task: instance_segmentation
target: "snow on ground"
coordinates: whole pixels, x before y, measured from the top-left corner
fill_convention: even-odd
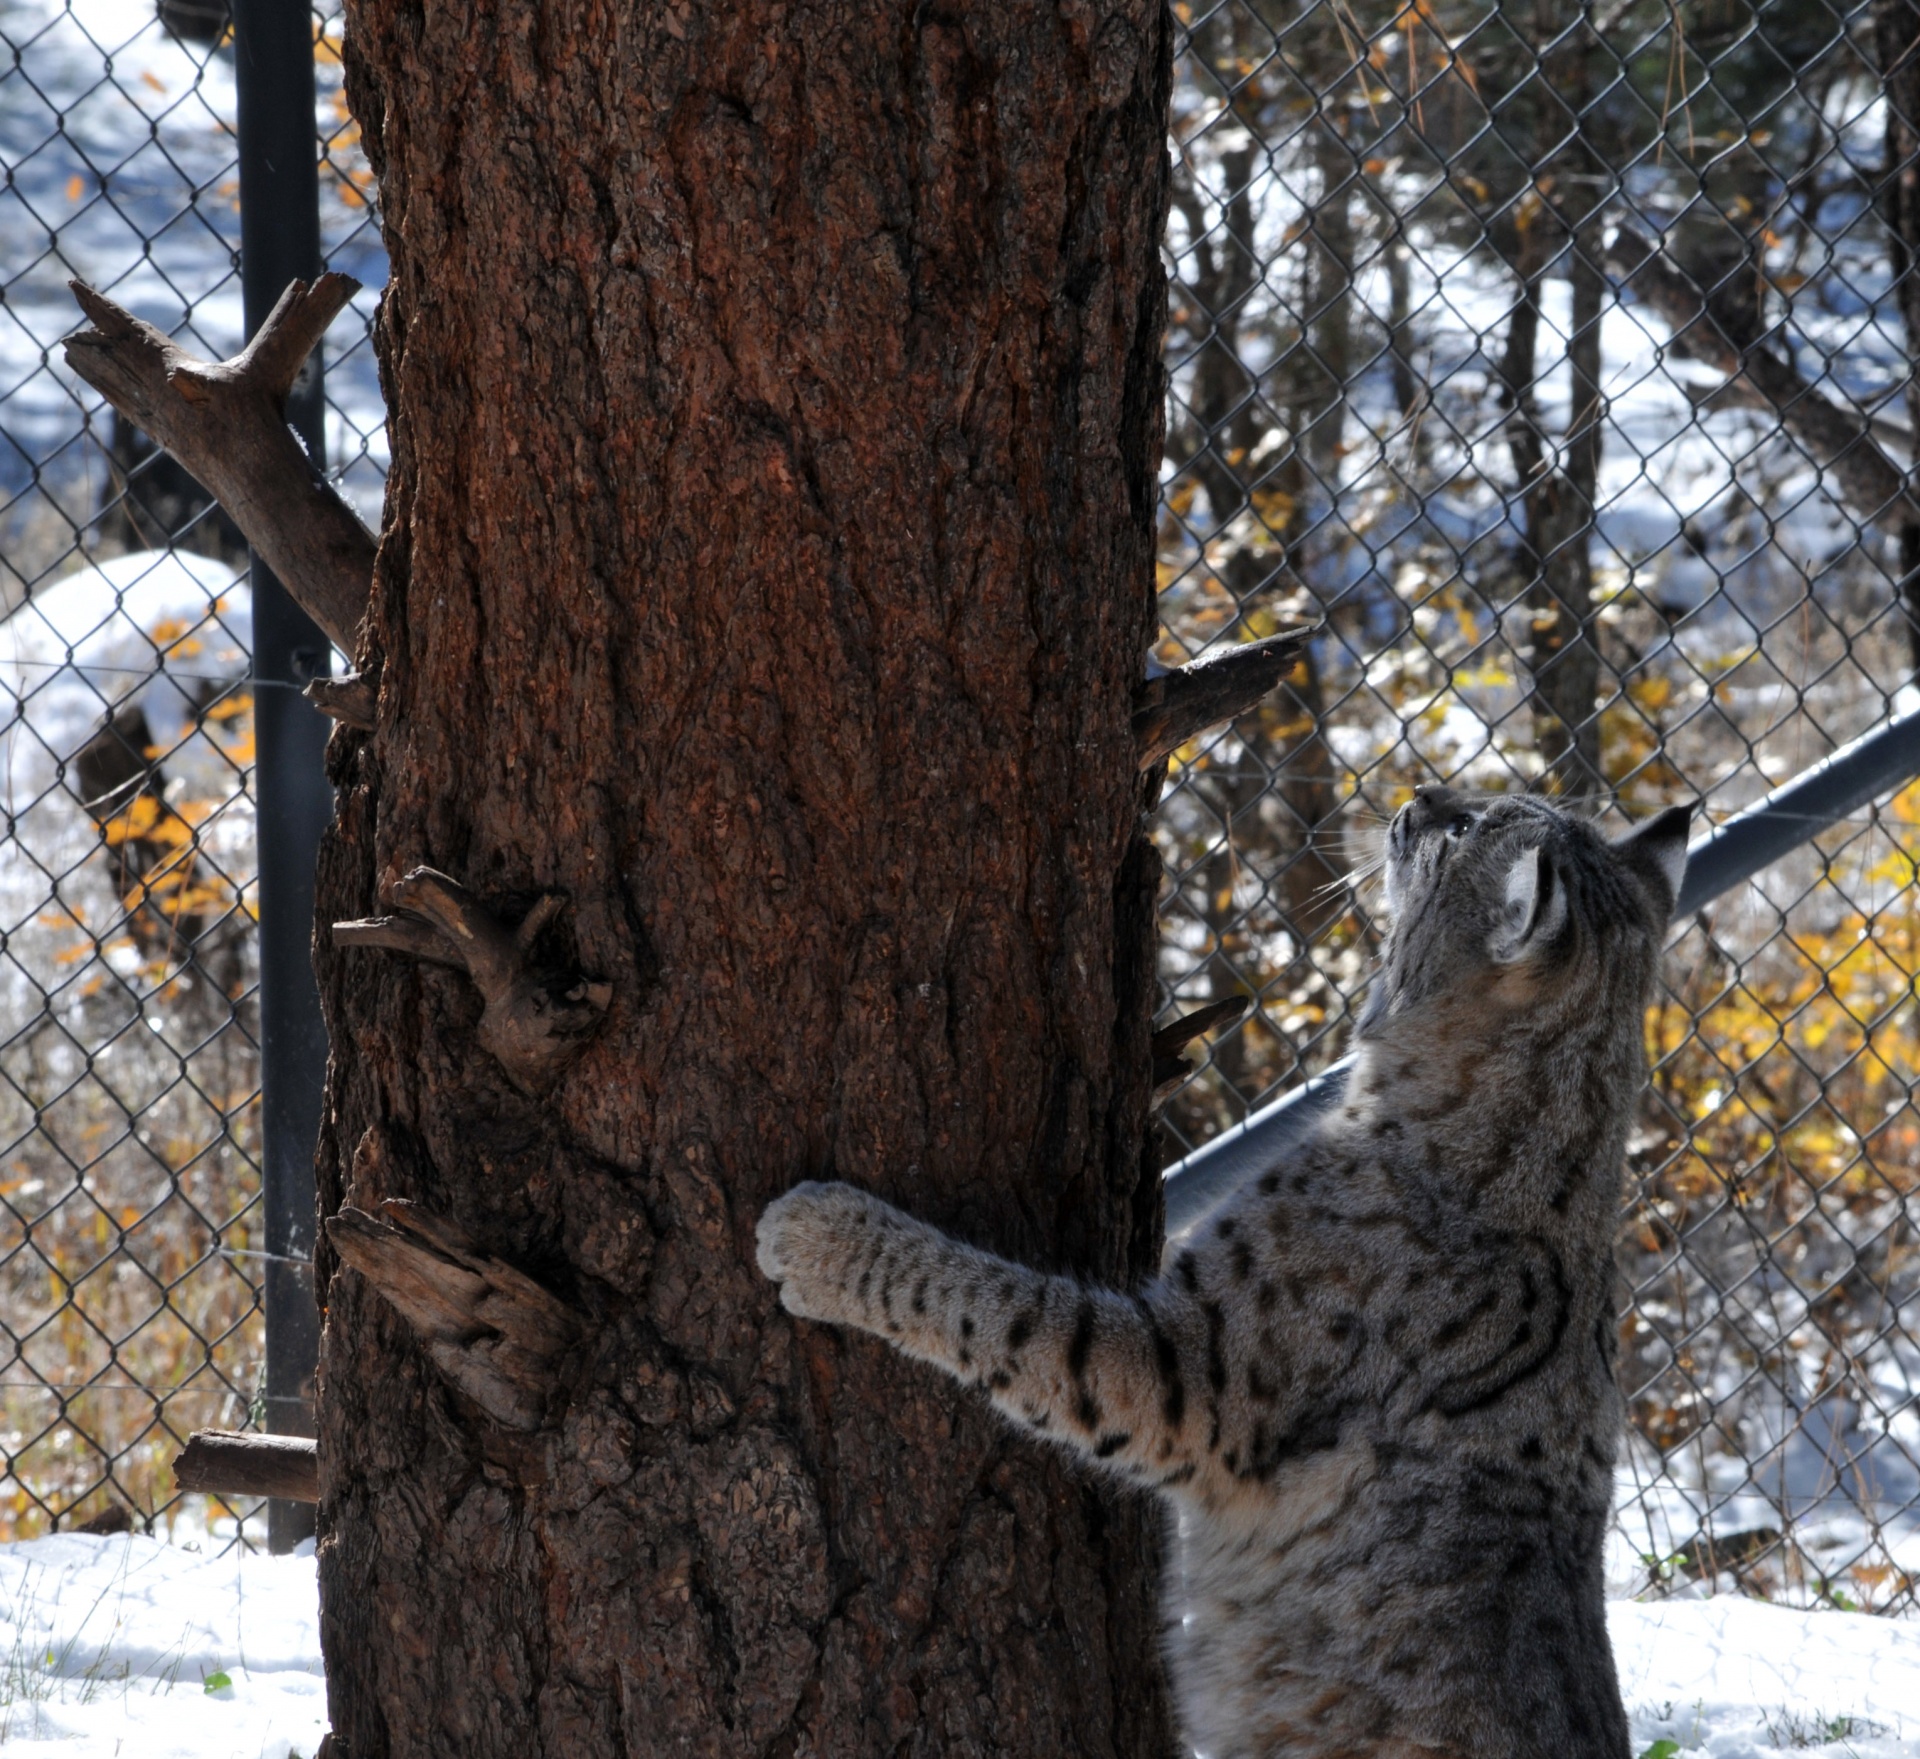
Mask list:
[[[237,767],[203,733],[204,710],[247,685],[251,639],[250,584],[230,566],[188,552],[146,551],[112,558],[43,587],[0,625],[0,770],[7,811],[18,814],[43,793],[113,711],[137,705],[144,714],[157,756],[170,774],[185,777],[198,798],[219,799],[237,789]]]
[[[1674,1754],[1700,1752],[1714,1759],[1754,1759],[1786,1749],[1871,1759],[1920,1754],[1920,1625],[1838,1612],[1804,1612],[1733,1597],[1613,1604],[1610,1620],[1624,1693],[1633,1718],[1636,1755],[1662,1740],[1675,1742]]]
[[[0,1744],[80,1759],[312,1759],[326,1728],[325,1691],[319,1656],[313,1559],[195,1552],[142,1537],[65,1535],[0,1547]]]
[[[72,1759],[311,1759],[326,1726],[313,1559],[199,1553],[140,1537],[70,1535],[0,1548],[0,1744]],[[1733,1598],[1613,1604],[1611,1622],[1623,1687],[1633,1719],[1633,1753],[1657,1758],[1760,1759],[1788,1750],[1846,1759],[1920,1759],[1920,1625],[1832,1612],[1801,1612]]]
[[[231,567],[187,552],[142,552],[119,556],[44,586],[0,624],[0,810],[8,827],[0,867],[0,937],[10,936],[9,957],[0,968],[0,1018],[19,1024],[44,1010],[49,996],[69,1003],[98,987],[95,964],[75,959],[73,938],[41,929],[56,885],[67,908],[116,925],[126,913],[109,886],[100,829],[82,801],[73,761],[115,710],[139,708],[169,804],[192,819],[197,878],[242,903],[255,871],[255,822],[247,775],[252,740],[245,713],[251,625],[250,586]],[[147,956],[124,933],[101,931],[110,948],[100,956],[124,978],[134,978]]]

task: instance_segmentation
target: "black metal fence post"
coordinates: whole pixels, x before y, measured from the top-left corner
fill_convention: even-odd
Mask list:
[[[328,1047],[311,960],[316,852],[333,805],[322,762],[328,724],[297,691],[329,666],[329,642],[256,556],[252,562],[259,893],[264,1193],[267,1259],[264,1280],[267,1428],[274,1432],[310,1435],[319,1327],[309,1268],[315,1236],[314,1148],[321,1112]],[[247,334],[255,334],[290,280],[315,278],[321,268],[312,12],[305,0],[234,0],[244,309]],[[321,352],[316,349],[290,400],[288,418],[318,464],[325,459]],[[310,1506],[276,1501],[269,1506],[269,1546],[276,1552],[289,1549],[314,1530]]]

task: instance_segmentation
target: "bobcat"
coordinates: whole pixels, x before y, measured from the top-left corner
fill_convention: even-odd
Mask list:
[[[758,1261],[794,1315],[861,1327],[987,1391],[1001,1411],[1170,1501],[1176,1553],[1166,1590],[1169,1659],[1187,1742],[1208,1759],[1625,1759],[1629,1739],[1604,1618],[1602,1557],[1623,1408],[1614,1380],[1613,1253],[1624,1139],[1644,1070],[1642,1018],[1685,860],[1689,807],[1666,811],[1615,843],[1547,800],[1422,788],[1387,836],[1386,893],[1391,927],[1363,1017],[1345,1101],[1312,1141],[1229,1198],[1140,1294],[1122,1294],[1031,1271],[972,1248],[847,1185],[804,1183],[768,1207],[758,1227]]]

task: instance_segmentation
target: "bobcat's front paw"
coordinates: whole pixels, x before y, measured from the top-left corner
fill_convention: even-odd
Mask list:
[[[766,1207],[757,1227],[757,1261],[764,1274],[779,1285],[782,1304],[795,1316],[837,1322],[860,1321],[856,1297],[851,1291],[856,1275],[854,1268],[873,1232],[892,1213],[886,1204],[846,1184],[809,1181],[799,1185]]]

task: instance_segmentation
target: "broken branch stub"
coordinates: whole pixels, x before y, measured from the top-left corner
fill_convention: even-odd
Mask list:
[[[581,1334],[579,1316],[550,1292],[504,1261],[481,1253],[458,1227],[403,1200],[383,1200],[377,1215],[349,1206],[325,1222],[328,1237],[341,1261],[366,1279],[406,1321],[437,1370],[499,1424],[529,1433],[543,1426],[560,1362]]]
[[[381,948],[465,970],[485,1003],[477,1037],[523,1092],[536,1096],[548,1090],[596,1032],[612,999],[612,985],[539,964],[532,955],[540,932],[564,904],[557,893],[542,897],[516,929],[508,930],[454,879],[429,867],[415,868],[393,888],[393,903],[405,914],[333,924],[335,945]]]
[[[1229,997],[1176,1019],[1152,1034],[1151,1045],[1154,1106],[1162,1105],[1194,1070],[1195,1065],[1181,1054],[1186,1046],[1205,1033],[1236,1023],[1250,1010],[1251,998],[1243,995]]]
[[[1242,715],[1280,683],[1318,624],[1237,646],[1219,655],[1147,680],[1135,692],[1132,722],[1138,770],[1149,770],[1189,740]]]
[[[335,945],[342,948],[357,947],[393,951],[427,962],[462,971],[467,969],[465,959],[428,924],[408,917],[390,916],[338,922],[331,926]]]
[[[1150,1043],[1155,1058],[1176,1056],[1195,1039],[1206,1033],[1237,1022],[1247,1013],[1252,1000],[1246,995],[1235,995],[1213,1003],[1178,1018],[1154,1032]]]
[[[349,673],[341,677],[315,678],[306,685],[303,694],[323,713],[347,725],[363,730],[372,730],[376,723],[377,677],[365,671]]]
[[[179,1490],[231,1497],[268,1497],[308,1503],[318,1502],[317,1447],[311,1438],[214,1430],[194,1431],[173,1465]]]
[[[164,449],[213,495],[294,599],[336,645],[351,655],[371,589],[376,540],[320,473],[286,423],[286,401],[304,361],[360,285],[350,277],[329,272],[312,284],[293,281],[253,340],[240,354],[220,363],[200,359],[79,280],[68,284],[93,327],[68,336],[62,345],[68,366]]]

